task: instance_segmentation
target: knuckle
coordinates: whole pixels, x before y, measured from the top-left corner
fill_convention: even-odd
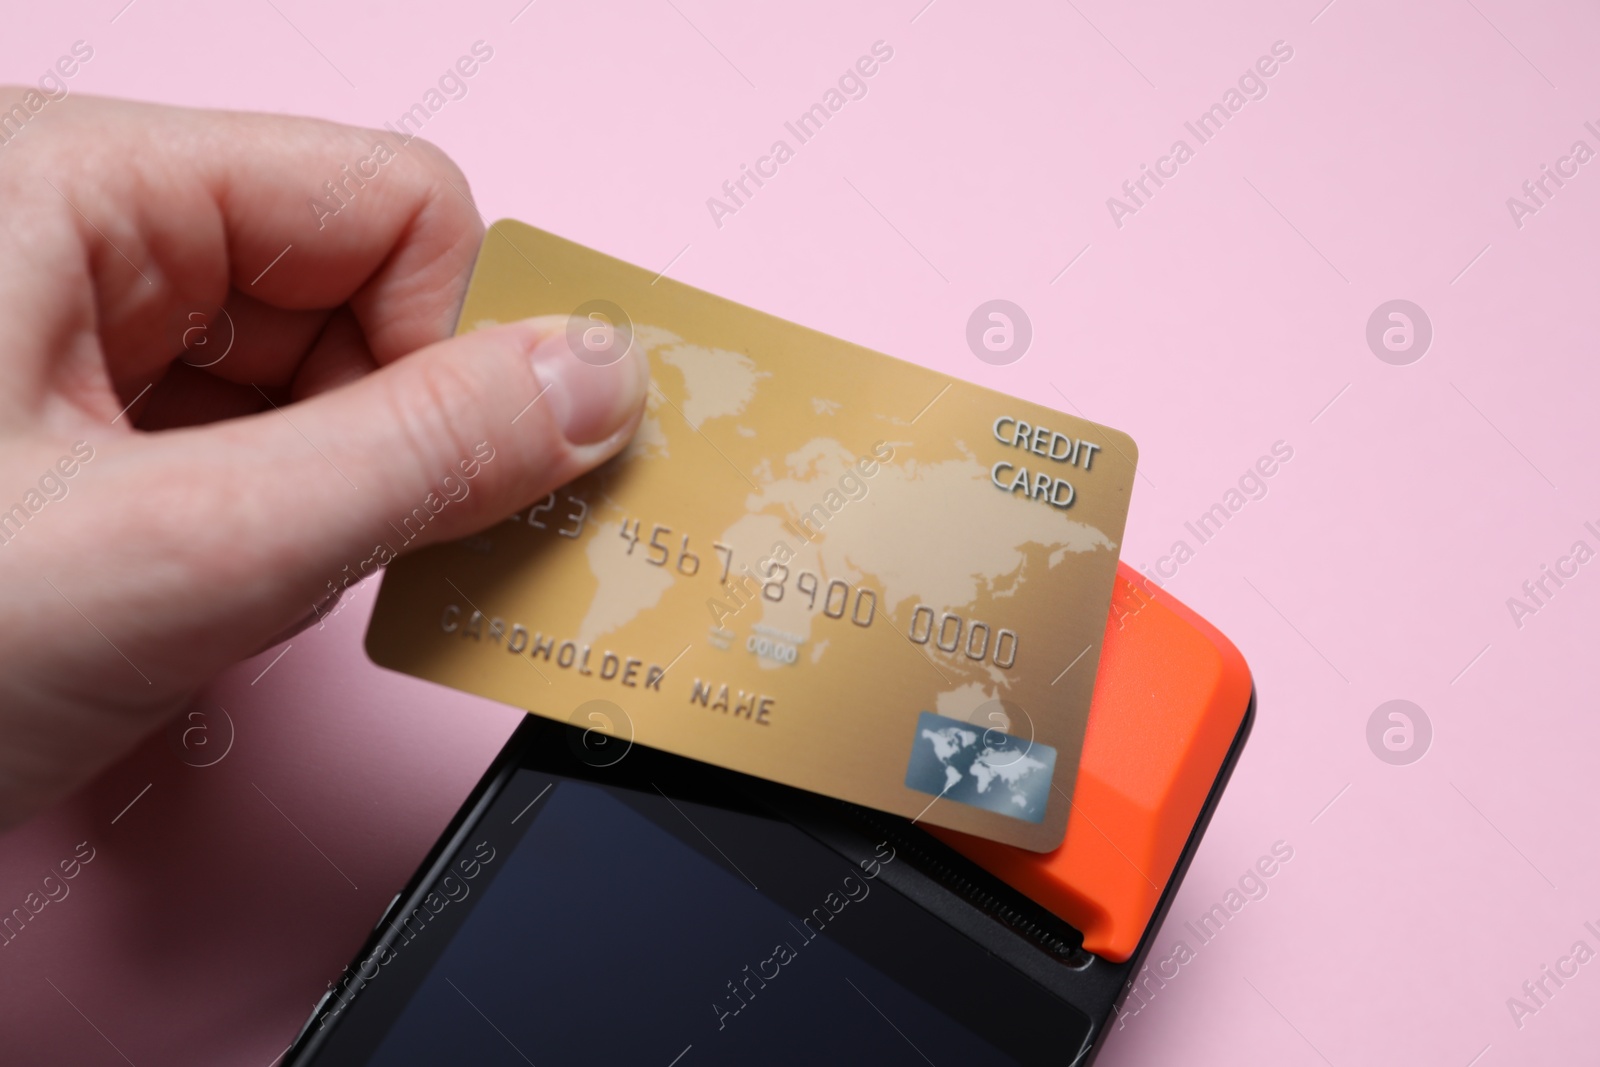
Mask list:
[[[390,391],[391,405],[419,474],[426,478],[435,478],[472,453],[472,448],[482,437],[483,414],[480,388],[468,371],[445,360],[427,360],[403,377],[410,380]]]
[[[462,173],[451,157],[434,142],[419,136],[413,141],[421,159],[429,168],[443,172],[454,178]]]
[[[409,142],[408,147],[415,151],[418,162],[422,170],[431,178],[439,182],[447,182],[463,192],[467,191],[467,179],[463,171],[446,151],[434,143],[419,136]]]

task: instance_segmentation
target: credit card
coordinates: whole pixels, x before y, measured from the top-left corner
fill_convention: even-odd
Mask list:
[[[420,550],[388,566],[366,641],[377,664],[581,726],[586,759],[611,763],[636,743],[1038,852],[1056,848],[1064,837],[1135,470],[1136,446],[1126,434],[790,324],[516,222],[500,221],[485,238],[460,318],[459,333],[536,315],[565,314],[574,358],[606,362],[637,346],[648,356],[652,380],[643,424],[630,446],[614,460],[477,536]]]

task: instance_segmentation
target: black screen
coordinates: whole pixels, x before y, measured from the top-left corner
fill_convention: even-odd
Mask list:
[[[358,961],[321,1019],[327,1038],[308,1062],[400,1067],[413,1064],[548,1065],[629,1063],[674,1067],[714,1064],[1017,1064],[1072,1062],[1082,1038],[1084,1016],[885,883],[882,871],[904,861],[887,843],[854,864],[791,824],[701,779],[677,780],[644,760],[601,779],[519,768],[411,906],[388,918],[388,944]]]

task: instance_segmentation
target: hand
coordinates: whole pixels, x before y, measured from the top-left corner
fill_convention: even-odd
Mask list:
[[[317,121],[176,109],[77,97],[49,102],[0,152],[0,618],[0,829],[60,798],[158,727],[219,669],[260,651],[312,613],[364,561],[474,532],[616,454],[638,426],[648,372],[637,354],[598,369],[568,353],[560,321],[532,320],[450,338],[483,227],[460,171],[429,143]],[[382,141],[392,155],[362,185],[347,177]],[[312,207],[327,181],[344,184],[338,214]],[[414,540],[403,541],[399,526],[420,507],[430,517]],[[22,99],[26,89],[0,89],[0,100]]]

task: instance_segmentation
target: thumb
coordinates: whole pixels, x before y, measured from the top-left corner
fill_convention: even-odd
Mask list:
[[[370,536],[413,516],[412,526],[401,531],[408,549],[460,537],[501,519],[599,465],[622,449],[638,427],[648,382],[648,362],[632,339],[621,354],[573,349],[566,316],[545,316],[481,329],[428,346],[346,386],[265,417],[281,437],[286,431],[316,442],[341,482],[323,479],[329,498],[323,535],[359,549]],[[298,442],[285,436],[278,446],[293,451]]]
[[[31,529],[46,480],[12,524],[31,528],[0,547],[0,574],[7,579],[0,612],[9,666],[0,673],[0,718],[17,744],[0,770],[0,819],[16,798],[54,796],[132,744],[223,667],[260,649],[371,560],[482,528],[618,453],[640,423],[648,364],[636,345],[606,367],[584,362],[568,348],[564,318],[495,326],[428,346],[347,385],[273,411],[196,428],[149,433],[94,431],[71,447],[77,481],[54,480],[48,531]],[[53,477],[54,443],[39,446],[24,465]]]
[[[620,357],[604,365],[575,355],[567,339],[567,317],[549,316],[485,328],[435,343],[337,389],[255,416],[194,431],[212,438],[202,450],[175,440],[192,472],[197,451],[206,456],[200,484],[248,487],[248,504],[201,516],[209,523],[206,587],[231,587],[233,619],[249,616],[260,621],[238,652],[243,655],[312,612],[312,607],[405,551],[478,531],[551,492],[621,451],[640,423],[649,367],[636,341]]]

